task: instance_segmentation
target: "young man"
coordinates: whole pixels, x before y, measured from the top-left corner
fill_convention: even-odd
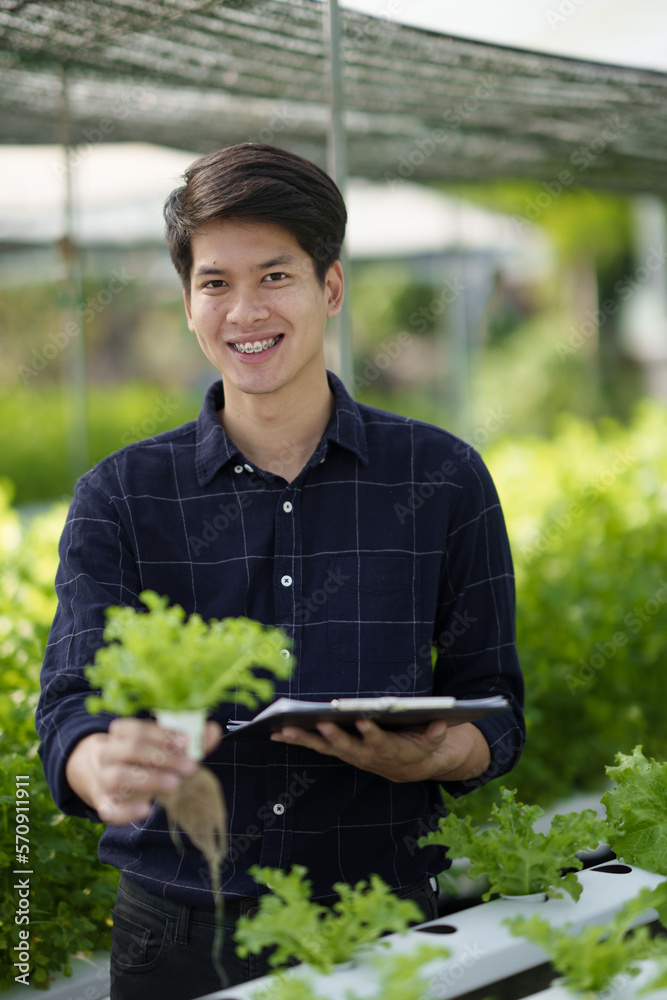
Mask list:
[[[522,682],[514,645],[514,602],[511,558],[498,498],[481,458],[469,447],[443,430],[356,404],[324,365],[323,336],[326,320],[340,311],[344,285],[339,256],[346,220],[344,203],[332,180],[314,164],[278,148],[249,142],[196,160],[165,206],[168,245],[183,286],[187,322],[222,378],[208,391],[199,420],[113,454],[80,480],[62,538],[57,585],[59,604],[45,658],[38,722],[45,771],[60,808],[109,823],[100,841],[100,859],[121,869],[112,954],[113,999],[198,997],[219,986],[210,958],[214,902],[205,864],[190,845],[179,855],[153,796],[186,780],[190,767],[175,737],[150,721],[87,715],[83,669],[101,644],[105,607],[121,603],[138,606],[138,593],[151,588],[204,618],[243,615],[284,628],[292,640],[298,669],[276,692],[307,700],[388,694],[505,695],[512,712],[448,729],[438,721],[422,733],[386,733],[369,721],[358,723],[356,737],[324,723],[314,735],[289,726],[269,741],[227,743],[219,738],[228,718],[253,714],[221,704],[209,726],[209,766],[222,783],[230,814],[231,848],[222,872],[227,930],[223,959],[231,984],[263,973],[264,964],[236,959],[231,937],[235,920],[257,903],[258,888],[247,872],[252,863],[285,868],[307,865],[317,899],[332,900],[335,881],[355,882],[376,872],[401,895],[417,899],[426,917],[435,915],[433,877],[446,866],[443,850],[416,848],[416,841],[442,812],[440,784],[458,794],[512,769],[523,745]]]

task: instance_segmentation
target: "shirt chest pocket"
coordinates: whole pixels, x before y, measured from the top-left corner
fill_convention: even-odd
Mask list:
[[[424,625],[422,618],[420,566],[412,557],[390,556],[351,556],[332,558],[331,569],[341,584],[330,597],[328,623],[328,638],[331,651],[341,659],[363,662],[413,662],[423,641]]]

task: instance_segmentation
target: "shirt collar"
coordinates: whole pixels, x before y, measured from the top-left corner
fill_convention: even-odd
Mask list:
[[[218,418],[218,410],[224,406],[224,393],[221,381],[217,381],[207,390],[196,426],[196,440],[195,469],[199,485],[204,487],[222,466],[241,455],[239,450],[225,432]],[[368,464],[368,453],[365,426],[358,406],[346,390],[341,380],[331,372],[327,372],[328,382],[335,395],[335,406],[334,411],[315,452],[310,464],[324,460],[329,442],[334,442],[355,454],[364,464]]]

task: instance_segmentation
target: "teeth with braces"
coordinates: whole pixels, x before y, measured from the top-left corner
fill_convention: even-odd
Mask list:
[[[233,344],[235,350],[241,353],[259,353],[273,346],[277,343],[278,338],[272,338],[274,339],[260,341],[250,342],[241,345]]]

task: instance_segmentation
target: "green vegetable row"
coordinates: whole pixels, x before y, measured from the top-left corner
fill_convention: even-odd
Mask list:
[[[559,897],[564,889],[576,902],[583,890],[575,874],[584,866],[577,853],[596,848],[601,841],[608,841],[622,860],[667,877],[667,856],[663,851],[667,765],[646,758],[638,746],[631,755],[617,754],[618,766],[607,766],[607,773],[618,783],[602,797],[607,809],[607,821],[598,818],[594,809],[555,815],[547,832],[535,832],[533,826],[544,814],[542,808],[516,802],[516,791],[503,788],[485,823],[479,825],[467,814],[467,800],[447,798],[448,815],[440,820],[438,829],[420,840],[420,845],[445,844],[451,857],[471,860],[470,877],[486,876],[489,884],[484,900],[495,894],[518,896],[540,892]],[[415,905],[395,898],[377,877],[353,887],[343,884],[333,886],[341,897],[331,910],[310,900],[310,885],[303,867],[296,866],[288,873],[269,868],[251,870],[257,883],[271,888],[261,899],[258,914],[240,920],[235,936],[241,958],[273,946],[269,962],[276,967],[297,959],[304,966],[296,980],[278,971],[275,981],[257,993],[257,1000],[267,995],[320,1000],[308,982],[311,972],[330,973],[336,964],[355,958],[387,931],[403,933],[420,916]],[[667,928],[667,884],[666,880],[652,890],[645,889],[621,907],[608,924],[587,926],[573,934],[571,924],[555,928],[539,915],[518,916],[506,921],[512,933],[526,938],[543,949],[570,992],[592,996],[611,987],[618,976],[634,977],[648,958],[658,963],[654,979],[645,989],[646,993],[667,986],[667,936],[654,936],[647,925],[634,926],[653,909]],[[376,956],[380,998],[387,995],[396,961],[403,961],[402,992],[397,997],[420,996],[427,987],[423,969],[433,958],[447,959],[447,948],[436,948],[426,953],[422,948],[409,956]]]

